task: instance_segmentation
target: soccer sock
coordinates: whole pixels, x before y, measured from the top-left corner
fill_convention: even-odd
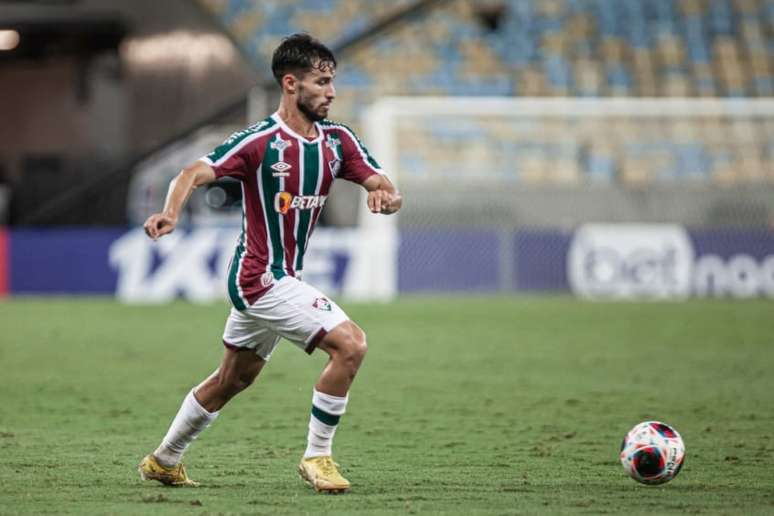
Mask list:
[[[172,466],[178,463],[189,444],[205,429],[213,422],[219,412],[209,412],[201,406],[194,396],[193,388],[185,398],[166,435],[154,453],[159,463],[165,466]]]
[[[332,440],[341,415],[345,413],[348,397],[339,397],[319,392],[315,389],[313,393],[312,413],[310,417],[307,447],[303,458],[332,455]]]

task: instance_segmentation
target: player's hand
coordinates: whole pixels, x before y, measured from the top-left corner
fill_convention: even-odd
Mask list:
[[[171,233],[174,229],[177,223],[177,219],[168,215],[161,213],[156,213],[149,217],[144,224],[144,230],[149,237],[155,241],[162,236]]]
[[[378,189],[373,191],[368,192],[367,204],[370,211],[376,214],[390,214],[395,213],[398,209],[397,201],[399,200],[400,196],[397,192],[393,194],[382,189]]]

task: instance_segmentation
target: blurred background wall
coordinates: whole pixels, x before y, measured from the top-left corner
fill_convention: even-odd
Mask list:
[[[184,1],[64,1],[0,2],[0,30],[19,33],[16,47],[0,52],[0,111],[4,117],[0,129],[0,161],[5,185],[11,189],[10,204],[1,215],[12,224],[126,224],[126,197],[131,160],[228,104],[241,100],[257,78],[255,71],[213,21],[194,4]],[[33,216],[43,206],[69,190],[74,193],[71,201],[38,219]],[[110,176],[110,180],[99,184],[97,195],[81,190],[100,176]],[[244,118],[237,108],[232,116],[240,122]]]

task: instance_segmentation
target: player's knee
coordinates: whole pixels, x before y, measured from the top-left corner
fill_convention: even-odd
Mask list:
[[[366,334],[363,330],[356,326],[355,329],[354,345],[355,349],[355,353],[361,362],[364,358],[368,349]]]
[[[347,334],[340,351],[341,356],[345,364],[352,369],[357,370],[362,362],[367,351],[367,342],[365,333],[360,328],[353,324]]]
[[[367,351],[366,335],[356,324],[350,321],[339,327],[326,338],[320,347],[327,353],[328,353],[333,361],[351,370],[353,376],[359,367]]]

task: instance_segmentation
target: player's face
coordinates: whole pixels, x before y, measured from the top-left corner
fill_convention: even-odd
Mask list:
[[[333,82],[336,72],[334,68],[326,67],[321,68],[314,67],[312,70],[306,73],[299,79],[297,89],[297,105],[300,111],[311,121],[318,121],[327,118],[330,106],[336,96]]]

